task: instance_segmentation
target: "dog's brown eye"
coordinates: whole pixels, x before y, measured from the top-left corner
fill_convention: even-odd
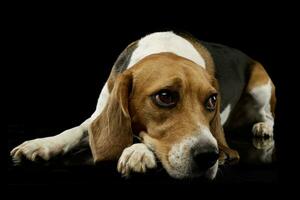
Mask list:
[[[170,108],[176,106],[177,102],[178,102],[179,96],[177,92],[168,90],[162,90],[152,96],[152,98],[155,104],[160,107]]]
[[[216,106],[217,98],[217,94],[214,94],[210,96],[206,102],[206,106],[205,104],[207,110],[211,112],[215,110]]]

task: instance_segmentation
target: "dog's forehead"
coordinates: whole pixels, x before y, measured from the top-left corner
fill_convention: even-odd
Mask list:
[[[172,53],[161,53],[157,54],[154,54],[146,57],[139,62],[134,66],[130,69],[133,71],[134,81],[136,83],[143,86],[150,85],[157,83],[170,82],[171,79],[175,83],[180,80],[183,82],[191,82],[196,85],[196,84],[200,85],[204,83],[204,86],[208,82],[209,76],[205,69],[193,62],[187,59],[176,55]]]

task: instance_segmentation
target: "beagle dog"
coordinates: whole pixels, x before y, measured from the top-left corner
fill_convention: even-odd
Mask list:
[[[12,150],[11,155],[17,163],[23,158],[35,161],[38,157],[47,160],[59,154],[64,154],[81,145],[90,145],[94,161],[118,160],[117,170],[125,176],[129,176],[131,172],[144,172],[155,167],[160,161],[170,176],[178,179],[203,176],[213,180],[217,173],[218,165],[239,159],[239,153],[228,146],[224,135],[223,126],[235,128],[251,124],[253,135],[260,137],[267,136],[272,137],[273,133],[275,102],[275,87],[262,65],[238,50],[221,45],[199,41],[191,36],[182,35],[171,32],[157,32],[148,35],[128,46],[120,55],[114,65],[109,77],[100,94],[97,105],[96,110],[91,117],[78,126],[65,131],[58,135],[51,137],[34,139],[23,143]],[[140,140],[136,143],[132,142],[134,137]]]

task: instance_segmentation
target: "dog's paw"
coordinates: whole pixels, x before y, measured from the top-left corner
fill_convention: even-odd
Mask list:
[[[219,160],[219,165],[230,164],[237,164],[235,163],[239,162],[240,158],[239,153],[235,150],[231,149],[227,147],[222,147],[224,148],[220,148],[220,152],[218,162]]]
[[[254,137],[252,140],[252,142],[253,146],[257,149],[268,149],[274,146],[275,143],[273,138],[271,137],[266,138],[260,137]]]
[[[271,137],[273,136],[273,127],[272,127],[266,123],[264,122],[260,122],[255,124],[254,123],[252,130],[252,134],[253,132],[254,136],[258,137],[262,137],[266,136]]]
[[[40,158],[47,161],[48,160],[55,155],[61,153],[63,149],[61,144],[55,140],[50,137],[51,138],[46,138],[36,139],[28,141],[26,141],[20,145],[14,148],[10,153],[15,164],[16,164],[20,163],[23,158],[25,158],[32,161],[36,161],[38,157],[39,158]]]
[[[139,143],[138,144],[134,144],[123,151],[121,156],[119,159],[117,169],[123,176],[128,177],[130,174],[130,172],[145,173],[147,169],[151,169],[156,167],[156,162],[155,157],[153,152],[149,150],[145,144]]]

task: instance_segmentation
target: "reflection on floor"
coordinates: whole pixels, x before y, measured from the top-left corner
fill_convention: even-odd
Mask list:
[[[142,182],[159,183],[201,183],[207,181],[199,179],[178,181],[169,177],[162,166],[145,174],[133,174],[130,179],[123,179],[116,171],[116,162],[108,162],[102,163],[97,166],[93,165],[91,151],[87,148],[71,152],[67,155],[53,159],[48,162],[42,162],[32,163],[28,161],[24,161],[20,165],[15,166],[8,155],[9,163],[8,170],[9,184],[34,184],[57,183],[75,183],[79,184],[86,183],[90,183],[96,180],[101,180],[106,183],[138,183]],[[238,164],[230,166],[220,166],[217,177],[214,182],[221,183],[249,183],[253,182],[258,183],[278,183],[278,165],[275,148],[275,143],[274,138],[230,137],[229,142],[230,147],[239,151],[241,159]],[[23,141],[22,137],[9,140],[8,151],[15,145]]]
[[[241,158],[240,162],[253,165],[264,165],[271,164],[275,162],[276,162],[275,145],[275,141],[273,137],[262,138],[254,137],[248,141],[238,140],[234,140],[231,142],[231,146],[239,151]]]

